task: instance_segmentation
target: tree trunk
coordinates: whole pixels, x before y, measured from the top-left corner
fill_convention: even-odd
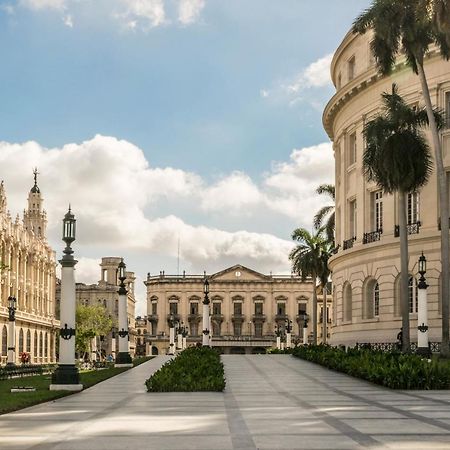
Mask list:
[[[400,301],[402,320],[402,350],[404,354],[410,351],[410,332],[409,309],[409,305],[408,284],[409,280],[408,261],[408,239],[406,219],[406,196],[404,192],[399,192],[399,225],[401,272],[400,277]]]
[[[441,294],[442,316],[442,330],[441,355],[449,357],[449,252],[450,248],[449,243],[449,208],[447,186],[447,176],[444,168],[442,154],[441,143],[435,119],[429,90],[423,65],[418,64],[418,73],[420,79],[430,127],[432,135],[435,154],[437,181],[439,196],[440,219],[441,227],[441,277],[442,283]]]
[[[317,277],[315,273],[312,273],[313,290],[312,305],[312,332],[313,336],[312,339],[312,343],[313,345],[317,345],[317,300],[316,281]]]

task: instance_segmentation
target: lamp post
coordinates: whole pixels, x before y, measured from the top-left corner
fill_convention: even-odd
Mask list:
[[[275,325],[276,343],[276,348],[279,350],[281,350],[281,330],[279,326],[280,325]]]
[[[16,302],[16,298],[12,296],[8,296],[8,305],[9,321],[8,325],[7,346],[7,367],[15,367],[15,320]]]
[[[186,349],[187,347],[187,342],[188,328],[185,326],[183,326],[182,335],[182,349]]]
[[[116,358],[116,330],[113,326],[112,330],[111,345],[111,354],[113,358],[114,362]]]
[[[286,332],[286,347],[287,349],[291,348],[292,344],[292,333],[291,335],[292,329],[292,320],[286,319],[286,328],[285,326]]]
[[[303,329],[303,345],[307,345],[308,343],[308,325],[309,317],[306,313],[304,316]]]
[[[202,319],[203,327],[202,346],[210,346],[210,329],[209,331],[210,325],[210,302],[208,294],[209,294],[209,282],[205,277],[203,290],[204,290],[203,310],[203,314]]]
[[[120,281],[118,293],[119,297],[118,325],[119,329],[118,333],[119,337],[119,351],[116,358],[115,367],[132,367],[132,359],[129,352],[129,334],[128,325],[127,302],[127,291],[125,286],[126,272],[126,266],[122,258],[118,266],[118,277]]]
[[[174,317],[171,313],[168,320],[169,328],[169,350],[168,354],[170,355],[174,355],[175,353],[175,322]]]
[[[428,333],[427,301],[427,285],[425,277],[426,269],[426,259],[422,251],[422,255],[419,257],[418,264],[419,272],[420,276],[418,286],[418,346],[417,353],[424,356],[430,356]]]
[[[69,205],[69,209],[64,217],[63,222],[63,240],[66,244],[63,257],[60,261],[61,266],[61,290],[60,321],[62,326],[60,330],[59,349],[59,361],[58,366],[52,376],[52,382],[49,387],[50,390],[59,390],[78,391],[84,387],[80,383],[78,370],[75,364],[75,329],[76,325],[75,318],[76,301],[75,290],[75,278],[74,276],[76,261],[73,256],[73,251],[70,244],[75,240],[76,228],[76,221]]]
[[[184,324],[182,321],[181,324],[178,322],[177,333],[177,350],[182,350],[183,348],[183,337],[182,335]]]

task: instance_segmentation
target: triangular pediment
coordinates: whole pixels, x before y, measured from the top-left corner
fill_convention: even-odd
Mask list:
[[[238,264],[224,270],[211,275],[210,280],[219,281],[267,281],[271,279],[269,276],[265,275],[241,265]]]

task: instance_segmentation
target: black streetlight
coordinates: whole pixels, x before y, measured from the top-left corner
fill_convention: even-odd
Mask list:
[[[129,350],[129,333],[128,328],[127,305],[127,291],[125,283],[126,277],[126,265],[122,257],[118,267],[118,278],[120,282],[118,291],[119,299],[119,330],[117,334],[119,335],[119,351],[116,358],[115,367],[132,367],[132,359]]]
[[[203,301],[203,313],[202,317],[203,327],[202,346],[210,346],[210,332],[209,328],[210,316],[210,311],[209,288],[209,281],[205,276],[203,287],[204,298]]]
[[[15,312],[17,308],[16,307],[16,298],[12,296],[9,296],[8,299],[8,306],[9,320],[10,322],[14,322],[15,320]]]

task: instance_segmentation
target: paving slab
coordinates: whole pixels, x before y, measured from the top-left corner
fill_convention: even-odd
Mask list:
[[[374,450],[391,449],[450,450],[450,391],[394,391],[373,385],[323,368],[287,355],[227,355],[223,357],[228,385],[224,393],[146,393],[144,381],[169,358],[161,356],[77,394],[16,412],[0,416],[0,450],[124,450],[141,448],[147,450],[229,450],[370,449]]]

